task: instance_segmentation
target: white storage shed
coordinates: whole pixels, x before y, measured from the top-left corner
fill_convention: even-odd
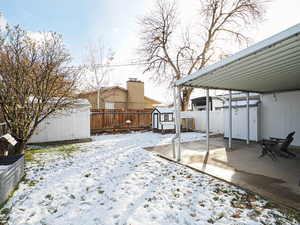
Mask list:
[[[85,99],[80,99],[76,105],[72,108],[61,112],[56,113],[56,114],[51,116],[40,123],[35,132],[33,136],[30,138],[29,143],[39,143],[52,142],[72,140],[78,140],[83,139],[90,138],[90,103]]]
[[[247,101],[232,101],[232,138],[237,139],[243,140],[247,140]],[[250,128],[250,132],[249,137],[251,141],[257,141],[261,140],[261,123],[260,119],[261,109],[259,100],[249,100],[250,113],[249,124]],[[223,107],[224,119],[224,137],[229,139],[229,109],[228,102],[226,102]]]
[[[175,119],[174,112],[174,108],[170,108],[156,107],[152,112],[152,130],[155,132],[162,132],[162,133],[166,132],[175,131],[175,124],[174,117]]]

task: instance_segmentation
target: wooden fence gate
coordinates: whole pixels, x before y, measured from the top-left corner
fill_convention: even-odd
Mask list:
[[[107,109],[102,109],[98,110],[92,109],[91,112],[91,134],[94,134],[106,132],[119,132],[131,130],[144,130],[151,129],[152,123],[152,118],[151,116],[152,110],[125,110],[115,109],[111,110]]]

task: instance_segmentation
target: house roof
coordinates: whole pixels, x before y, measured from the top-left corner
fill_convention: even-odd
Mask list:
[[[149,100],[155,102],[155,104],[160,104],[162,103],[154,99],[150,98],[146,96],[144,96],[144,98]]]
[[[116,89],[120,89],[121,91],[128,92],[128,90],[122,87],[118,86],[112,86],[110,87],[105,87],[101,88],[101,93],[103,93],[109,90]],[[144,96],[144,98],[149,100],[155,102],[155,104],[160,104],[162,103],[154,99],[150,98],[146,96]],[[97,93],[97,90],[93,91],[91,91],[79,94],[82,95],[87,95]]]
[[[174,113],[175,109],[174,111],[174,108],[170,108],[160,107],[156,107],[153,111],[157,110],[158,111],[161,113]]]
[[[109,90],[114,89],[119,89],[126,92],[128,91],[126,89],[119,86],[112,86],[110,87],[106,87],[100,88],[100,92],[102,92],[102,93]],[[97,90],[92,90],[94,91],[89,91],[80,93],[80,95],[87,95],[97,93]]]
[[[55,97],[51,99],[47,102],[50,104],[56,104],[58,100],[62,100],[67,103],[73,103],[73,106],[91,106],[88,100],[83,98],[78,98],[74,100],[73,98],[63,98],[61,99],[57,97]],[[34,103],[38,103],[38,99],[34,98],[36,97],[31,96],[30,95],[29,100]]]
[[[86,99],[77,99],[76,101],[76,105],[85,106],[91,106],[88,100]]]
[[[294,26],[237,53],[217,63],[207,67],[177,81],[176,86],[186,86],[200,88],[205,88],[231,90],[235,90],[251,92],[264,93],[300,90],[300,23]]]
[[[192,104],[206,104],[206,96],[203,96],[199,97],[191,99]],[[211,102],[213,98],[217,99],[219,99],[211,96],[209,96],[209,97],[209,101]]]
[[[244,107],[248,106],[247,105],[247,101],[245,100],[240,100],[236,101],[232,101],[232,103],[231,103],[233,108]],[[260,102],[260,100],[249,100],[249,106],[258,106],[258,105]],[[222,107],[219,108],[227,108],[229,107],[229,103],[227,100]]]

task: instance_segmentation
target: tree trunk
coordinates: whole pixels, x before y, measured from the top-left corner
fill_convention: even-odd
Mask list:
[[[17,139],[17,143],[14,148],[15,152],[16,155],[20,154],[24,154],[25,146],[26,148],[27,141],[21,140],[22,139]]]
[[[100,109],[100,91],[98,88],[97,93],[97,109]]]
[[[182,108],[181,106],[182,110],[183,111],[187,111],[188,109],[188,101],[186,102],[182,102]]]
[[[193,90],[193,88],[183,88],[182,91],[182,100],[181,107],[182,111],[187,111],[188,109],[189,102],[191,94]]]

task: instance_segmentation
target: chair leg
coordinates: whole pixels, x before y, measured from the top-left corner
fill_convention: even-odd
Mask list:
[[[270,156],[273,161],[277,160],[276,154],[272,151],[270,151]]]
[[[262,146],[262,154],[258,157],[261,158],[268,154],[273,161],[276,160],[277,160],[277,158],[273,151],[272,151],[270,146],[264,146],[266,145]]]
[[[267,153],[264,151],[262,151],[262,154],[257,158],[261,158],[264,157]]]
[[[265,146],[262,146],[262,154],[258,157],[260,158],[264,157],[268,152],[267,151],[265,148]]]
[[[295,154],[287,150],[285,152],[289,155],[287,156],[292,156],[290,157],[294,158],[297,156]]]

